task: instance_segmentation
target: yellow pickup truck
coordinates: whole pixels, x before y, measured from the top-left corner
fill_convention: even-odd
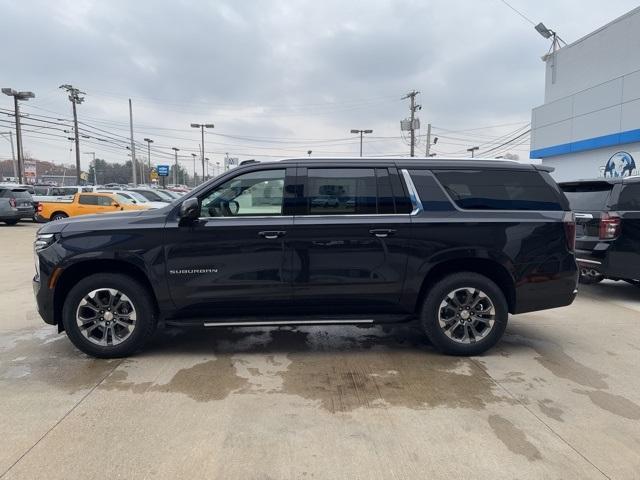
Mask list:
[[[143,206],[135,204],[124,197],[109,193],[104,193],[91,192],[87,193],[78,193],[67,199],[61,199],[58,201],[52,201],[38,202],[37,219],[41,221],[54,221],[69,217],[90,214],[97,214],[114,212],[128,210],[142,210],[147,208]]]

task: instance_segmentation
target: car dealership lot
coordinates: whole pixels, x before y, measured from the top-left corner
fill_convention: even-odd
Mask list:
[[[483,357],[455,358],[435,354],[422,334],[408,326],[389,328],[324,327],[162,331],[141,354],[126,360],[97,360],[80,353],[56,328],[43,324],[37,315],[30,285],[33,272],[31,245],[37,225],[22,222],[17,227],[0,227],[0,474],[8,478],[201,478],[458,478],[637,478],[640,464],[640,288],[614,282],[583,288],[571,307],[513,317],[502,342]]]

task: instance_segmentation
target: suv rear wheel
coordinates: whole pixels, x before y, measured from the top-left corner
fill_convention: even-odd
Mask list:
[[[508,318],[508,308],[503,292],[492,280],[479,274],[471,272],[459,272],[445,277],[436,283],[430,290],[425,299],[421,314],[421,323],[432,344],[443,353],[454,355],[476,355],[484,352],[496,344],[505,331]]]
[[[143,346],[152,335],[155,329],[154,307],[151,296],[146,288],[130,277],[118,274],[103,273],[89,276],[73,287],[67,296],[63,308],[62,319],[65,330],[72,343],[83,352],[101,358],[115,358],[130,355]]]

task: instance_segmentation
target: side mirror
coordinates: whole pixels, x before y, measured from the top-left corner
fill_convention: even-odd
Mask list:
[[[197,198],[190,198],[182,202],[180,209],[179,215],[182,220],[195,220],[199,218],[200,214],[200,206],[199,202]]]
[[[120,208],[120,204],[116,202],[114,202],[113,205],[115,208]]]

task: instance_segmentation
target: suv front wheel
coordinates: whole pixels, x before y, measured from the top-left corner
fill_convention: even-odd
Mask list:
[[[130,277],[124,275],[108,273],[99,273],[85,278],[71,289],[65,300],[62,315],[63,324],[69,338],[76,347],[85,353],[102,358],[115,358],[130,355],[143,346],[153,334],[155,327],[154,309],[151,295],[145,287]]]
[[[475,355],[483,353],[496,344],[505,331],[508,318],[508,309],[504,294],[494,282],[485,276],[471,272],[460,272],[444,277],[431,288],[424,301],[420,319],[424,330],[434,346],[444,353],[454,355]]]

